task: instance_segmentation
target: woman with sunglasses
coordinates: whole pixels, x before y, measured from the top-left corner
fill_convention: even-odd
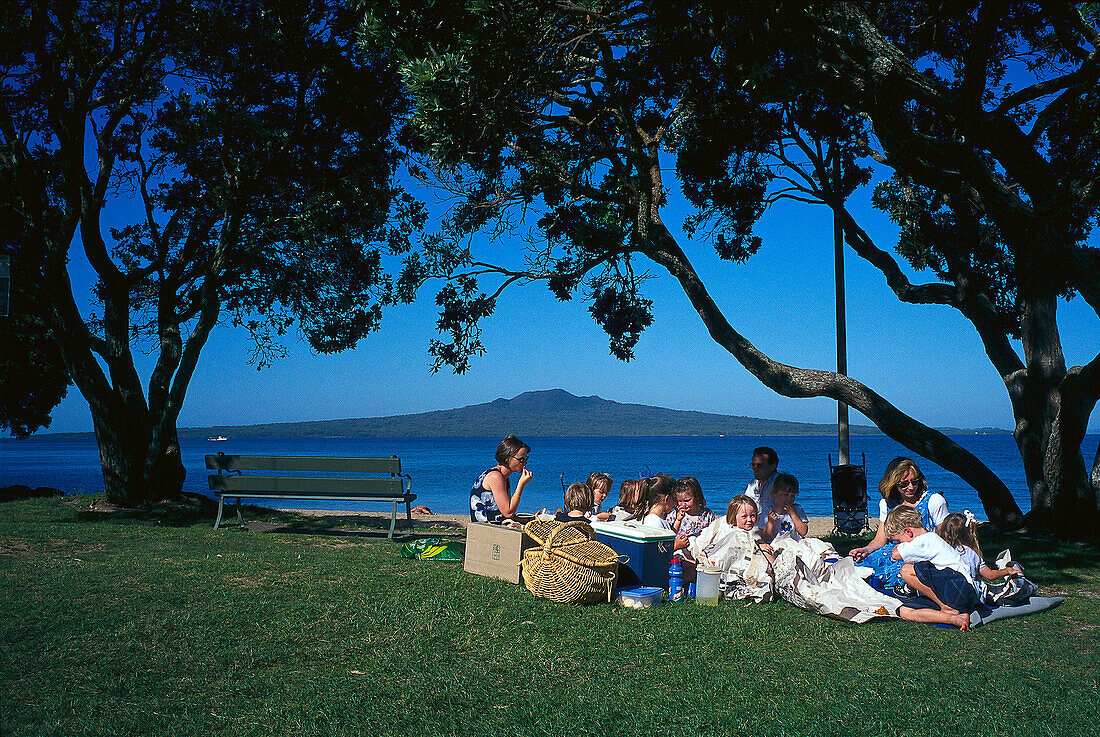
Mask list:
[[[942,495],[928,491],[924,475],[911,458],[896,457],[888,465],[879,486],[881,497],[879,509],[879,526],[875,536],[866,546],[854,549],[849,554],[860,565],[874,568],[883,588],[890,589],[901,583],[900,574],[901,562],[892,560],[891,554],[895,544],[886,538],[884,523],[886,516],[893,509],[903,505],[912,507],[920,512],[925,529],[934,531],[948,514],[948,506]]]
[[[522,491],[534,475],[527,467],[529,446],[515,436],[510,434],[504,438],[498,446],[495,456],[497,465],[482,472],[471,488],[470,505],[471,522],[496,522],[514,517],[519,507]],[[511,492],[509,475],[519,473],[515,491]]]

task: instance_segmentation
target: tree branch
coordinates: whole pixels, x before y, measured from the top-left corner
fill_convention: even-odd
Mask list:
[[[852,378],[835,372],[804,369],[777,363],[761,352],[731,326],[710,296],[698,275],[667,229],[654,227],[654,241],[644,253],[669,271],[678,281],[716,342],[725,348],[751,373],[772,390],[789,397],[827,397],[844,402],[871,419],[885,434],[958,475],[974,487],[992,521],[1001,526],[1015,528],[1022,520],[1022,513],[1002,481],[969,452],[939,432],[920,423],[899,410],[874,391]]]
[[[994,35],[999,26],[999,22],[1007,7],[1000,2],[980,3],[970,36],[970,43],[962,74],[962,82],[959,88],[958,99],[965,104],[973,102],[975,112],[981,109],[981,102],[988,78],[988,68],[993,48]]]

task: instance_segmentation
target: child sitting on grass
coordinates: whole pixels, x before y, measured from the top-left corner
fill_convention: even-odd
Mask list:
[[[593,493],[594,501],[592,508],[588,516],[591,519],[606,520],[610,518],[610,512],[606,512],[602,511],[602,504],[609,494],[612,487],[612,479],[608,474],[600,472],[593,472],[588,478],[587,483]]]
[[[592,510],[594,497],[592,489],[586,483],[572,483],[566,490],[564,496],[564,511],[558,511],[555,516],[555,520],[563,522],[582,521],[587,521],[587,516]]]
[[[722,569],[719,587],[724,598],[741,600],[770,601],[775,599],[773,574],[771,568],[776,553],[770,545],[760,542],[760,533],[756,526],[758,511],[755,500],[744,494],[739,494],[730,501],[725,518],[718,519],[697,537],[692,538],[690,549],[697,560]]]
[[[700,484],[694,477],[686,476],[679,479],[673,488],[673,499],[675,506],[666,519],[673,531],[678,535],[673,549],[682,552],[678,557],[682,565],[685,585],[696,580],[696,561],[690,550],[690,539],[697,536],[715,520],[715,514],[705,507],[705,501]]]
[[[966,513],[951,513],[946,516],[937,529],[937,533],[948,545],[953,547],[968,567],[980,601],[984,601],[987,591],[985,582],[1022,573],[1022,568],[1008,568],[992,569],[986,564],[977,539],[976,522],[968,509]]]
[[[758,511],[755,501],[749,496],[741,493],[733,498],[727,508],[727,523],[752,535],[757,523]],[[774,562],[775,552],[770,544],[761,542],[756,546],[764,555],[770,564]]]
[[[642,482],[646,487],[645,502],[646,512],[643,519],[643,526],[669,530],[673,529],[666,519],[673,509],[674,501],[667,484],[653,483],[654,479],[647,479]]]
[[[676,502],[676,508],[667,518],[672,528],[679,536],[690,537],[696,536],[709,526],[715,519],[714,513],[705,506],[705,499],[699,482],[694,477],[686,476],[678,480],[674,488],[674,494]]]
[[[632,520],[641,520],[645,513],[645,497],[647,486],[645,481],[637,479],[626,479],[621,482],[618,504],[609,512],[609,520],[620,522]]]
[[[808,519],[802,507],[794,501],[799,491],[799,483],[794,476],[784,473],[777,473],[774,478],[770,492],[770,508],[767,509],[765,518],[759,520],[762,531],[761,538],[768,543],[779,537],[786,537],[793,540],[800,540],[808,534]]]
[[[892,553],[893,559],[904,561],[901,571],[901,578],[922,597],[900,597],[904,603],[899,609],[900,618],[911,621],[952,625],[964,631],[969,629],[970,613],[977,607],[978,597],[969,569],[955,549],[936,534],[931,534],[924,528],[920,512],[910,506],[899,506],[888,514],[884,525],[887,538],[898,543]]]

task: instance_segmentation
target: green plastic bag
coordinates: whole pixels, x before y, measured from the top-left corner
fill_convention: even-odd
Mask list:
[[[455,540],[445,540],[437,538],[427,538],[409,542],[402,546],[401,553],[403,557],[419,560],[436,560],[462,562],[464,555],[464,544]]]

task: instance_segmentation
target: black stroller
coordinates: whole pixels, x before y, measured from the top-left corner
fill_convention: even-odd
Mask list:
[[[866,466],[865,453],[861,465],[832,465],[830,453],[828,457],[834,513],[835,526],[832,535],[837,536],[853,536],[860,535],[869,529]]]

